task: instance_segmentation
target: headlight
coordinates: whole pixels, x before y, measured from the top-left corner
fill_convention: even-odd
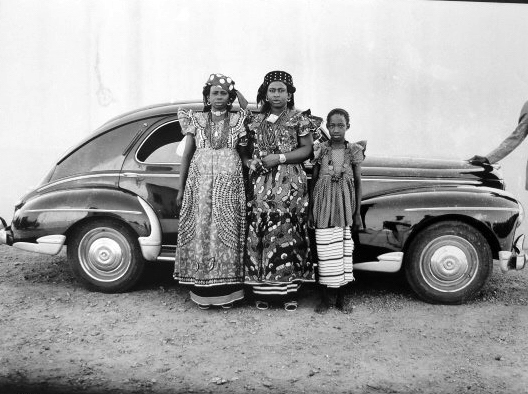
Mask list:
[[[525,213],[523,206],[518,200],[517,203],[518,201],[519,210],[519,214],[517,224],[517,228],[523,222]]]

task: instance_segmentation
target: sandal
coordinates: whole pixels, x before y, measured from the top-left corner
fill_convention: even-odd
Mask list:
[[[208,305],[202,304],[198,304],[199,309],[204,310],[206,310],[210,308],[210,306]]]
[[[297,301],[289,301],[284,303],[284,309],[289,312],[292,312],[296,310],[298,306],[298,305]]]
[[[261,310],[265,310],[269,309],[269,303],[264,301],[257,301],[259,300],[255,301],[255,305],[257,309]]]
[[[233,306],[233,302],[229,302],[229,303],[221,305],[221,308],[224,309],[231,309]]]

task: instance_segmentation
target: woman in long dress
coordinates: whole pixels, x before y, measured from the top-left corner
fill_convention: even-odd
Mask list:
[[[250,182],[253,188],[252,198],[248,202],[248,216],[249,228],[248,232],[245,283],[251,285],[258,309],[267,309],[271,300],[278,299],[284,302],[284,308],[289,311],[297,309],[296,294],[301,283],[305,281],[314,282],[313,264],[310,255],[307,227],[308,191],[306,174],[301,164],[312,155],[312,134],[320,125],[321,119],[310,116],[308,111],[303,113],[294,108],[294,87],[291,75],[282,71],[274,71],[267,74],[258,92],[257,101],[262,106],[261,113],[254,117],[249,124],[250,147],[253,149],[252,158],[245,163],[250,168]]]
[[[190,297],[202,310],[214,305],[229,309],[235,301],[243,298],[243,262],[245,239],[245,195],[241,155],[245,152],[247,140],[244,122],[248,114],[245,109],[248,103],[235,88],[232,79],[221,74],[211,74],[203,89],[204,105],[203,112],[180,109],[177,114],[186,138],[186,143],[180,170],[180,187],[175,205],[181,207],[174,276],[178,283],[191,286]],[[237,96],[241,107],[240,112],[230,113],[231,106]]]

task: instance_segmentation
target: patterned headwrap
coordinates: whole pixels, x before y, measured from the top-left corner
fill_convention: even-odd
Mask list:
[[[231,78],[219,73],[215,73],[217,74],[211,74],[207,81],[206,82],[206,86],[208,85],[213,86],[217,86],[228,92],[234,91],[234,87],[235,83]]]
[[[291,90],[291,93],[294,93],[296,89],[293,84],[293,80],[291,75],[289,73],[282,71],[273,71],[266,74],[262,86],[268,87],[272,82],[279,81],[284,83],[289,86],[290,86]]]

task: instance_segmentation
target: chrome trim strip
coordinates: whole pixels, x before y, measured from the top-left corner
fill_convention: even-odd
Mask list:
[[[118,213],[129,214],[140,215],[144,213],[140,211],[116,210],[108,209],[86,208],[56,208],[54,209],[29,209],[25,212],[97,212],[114,213]]]
[[[82,179],[92,178],[103,177],[117,177],[119,178],[120,173],[118,172],[114,172],[116,173],[108,173],[94,174],[78,176],[70,178],[63,179],[50,183],[39,188],[37,191],[38,192],[60,184],[76,181]]]
[[[471,210],[488,211],[509,211],[518,212],[518,209],[513,208],[495,207],[460,207],[454,206],[456,207],[430,207],[410,208],[403,209],[406,211],[461,211]]]
[[[169,257],[161,256],[156,258],[157,261],[169,261],[173,262],[175,261],[175,257]]]
[[[433,183],[439,183],[462,184],[472,184],[479,185],[483,183],[481,181],[463,180],[458,180],[438,178],[432,179],[416,179],[410,178],[411,179],[388,178],[373,178],[376,176],[370,175],[362,175],[362,181],[391,182],[410,182]]]
[[[137,195],[138,200],[142,206],[146,213],[150,223],[151,227],[151,232],[149,236],[145,237],[139,237],[138,239],[143,256],[146,260],[151,261],[155,261],[159,255],[161,250],[161,246],[162,234],[161,226],[158,218],[154,211],[148,203],[143,199]]]
[[[156,174],[158,173],[142,173],[134,172],[126,171],[128,172],[123,172],[122,175],[124,177],[131,177],[129,178],[136,177],[180,177],[180,174],[178,173]]]

